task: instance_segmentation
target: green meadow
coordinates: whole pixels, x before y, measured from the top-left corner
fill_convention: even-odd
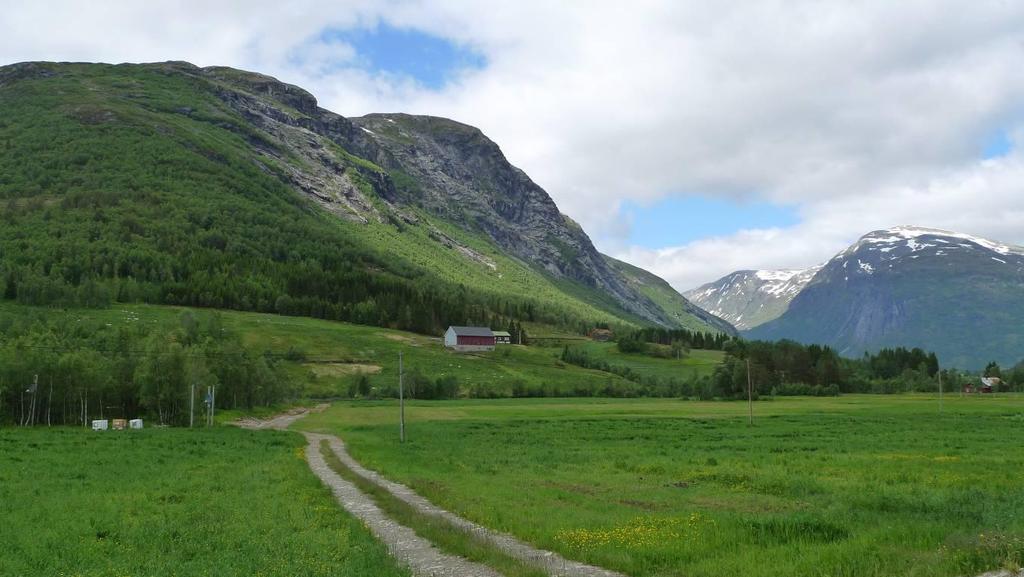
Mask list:
[[[583,341],[579,346],[592,358],[604,360],[613,366],[627,367],[638,374],[663,378],[678,378],[693,379],[705,376],[711,376],[724,359],[723,351],[705,350],[690,350],[681,359],[663,358],[648,354],[624,353],[618,350],[615,342],[601,342]],[[650,349],[669,349],[659,345],[649,344]]]
[[[567,556],[639,577],[679,575],[715,577],[750,573],[766,576],[958,576],[1021,566],[1024,556],[1024,396],[946,397],[941,415],[935,396],[848,396],[833,398],[787,398],[754,403],[754,426],[748,425],[746,403],[632,399],[514,399],[408,403],[408,440],[403,446],[397,439],[397,406],[392,402],[344,402],[298,423],[296,427],[339,434],[362,463],[412,487],[431,500],[488,527],[508,532]]]
[[[72,428],[0,429],[0,575],[9,576],[247,576],[407,576],[360,523],[345,513],[309,469],[304,459],[305,442],[298,434],[267,431],[252,432],[230,428],[206,430],[168,429],[95,432]]]

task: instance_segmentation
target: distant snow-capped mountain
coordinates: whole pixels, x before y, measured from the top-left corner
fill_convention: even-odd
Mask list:
[[[748,270],[735,272],[720,279],[684,293],[686,298],[701,308],[728,321],[741,330],[747,330],[774,319],[786,311],[790,302],[810,281],[821,267],[817,266],[806,269],[798,270]]]
[[[869,233],[825,264],[789,303],[788,308],[777,318],[746,331],[749,338],[770,339],[787,338],[809,343],[827,344],[848,355],[893,346],[919,347],[935,351],[944,365],[975,369],[994,359],[1007,365],[1024,359],[1024,248],[966,234],[924,227],[902,226]]]

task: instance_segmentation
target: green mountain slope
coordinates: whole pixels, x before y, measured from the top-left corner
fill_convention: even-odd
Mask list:
[[[849,357],[886,347],[917,347],[935,351],[943,365],[978,370],[993,360],[1009,367],[1024,357],[1024,249],[953,232],[915,227],[899,227],[870,233],[827,263],[811,282],[796,296],[783,316],[743,333],[752,339],[792,339],[807,343],[828,344]]]
[[[664,280],[650,272],[603,254],[608,264],[626,279],[627,283],[659,305],[662,309],[666,310],[681,327],[692,330],[705,330],[710,327],[717,331],[735,335],[735,329],[726,321],[694,305]]]
[[[374,137],[374,123],[397,124],[392,115],[350,120],[319,108],[310,93],[265,76],[224,68],[201,69],[186,63],[125,65],[27,63],[0,68],[0,273],[2,296],[30,304],[101,306],[112,301],[178,304],[313,316],[434,333],[455,322],[503,324],[512,319],[578,329],[602,322],[634,325],[693,326],[695,320],[667,310],[631,287],[598,257],[585,233],[559,213],[545,193],[505,160],[496,146],[474,129],[445,120],[404,117],[395,138]],[[458,195],[444,196],[443,187],[458,188]]]

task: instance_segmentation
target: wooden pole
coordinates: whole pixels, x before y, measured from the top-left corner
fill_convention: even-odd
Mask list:
[[[405,428],[404,405],[404,379],[403,354],[401,350],[399,353],[399,384],[400,406],[400,442],[405,443]]]
[[[195,382],[192,382],[190,389],[190,414],[189,427],[192,428],[194,424],[194,404],[195,386]]]
[[[750,364],[750,360],[749,357],[746,361],[747,368],[748,386],[748,424],[751,425],[753,424],[752,411],[752,382]]]
[[[942,414],[943,410],[943,390],[942,373],[940,369],[938,372],[939,396],[939,413]]]
[[[33,383],[31,387],[32,398],[30,406],[29,425],[33,427],[36,423],[37,402],[38,392],[38,373],[34,377]]]

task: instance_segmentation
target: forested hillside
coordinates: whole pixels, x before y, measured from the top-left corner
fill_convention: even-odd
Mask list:
[[[600,322],[622,325],[675,324],[672,316],[616,278],[597,280],[594,271],[550,266],[554,253],[539,249],[547,264],[530,263],[507,251],[473,223],[445,220],[423,202],[402,202],[395,190],[410,194],[421,186],[397,168],[386,169],[347,150],[374,151],[376,145],[350,121],[319,108],[309,93],[267,77],[222,68],[200,69],[188,64],[118,65],[28,63],[0,68],[0,220],[0,289],[4,298],[45,306],[106,306],[113,302],[149,302],[305,315],[437,334],[449,324],[506,324],[510,320],[542,323],[581,331]],[[583,233],[566,232],[571,242],[590,244]]]

